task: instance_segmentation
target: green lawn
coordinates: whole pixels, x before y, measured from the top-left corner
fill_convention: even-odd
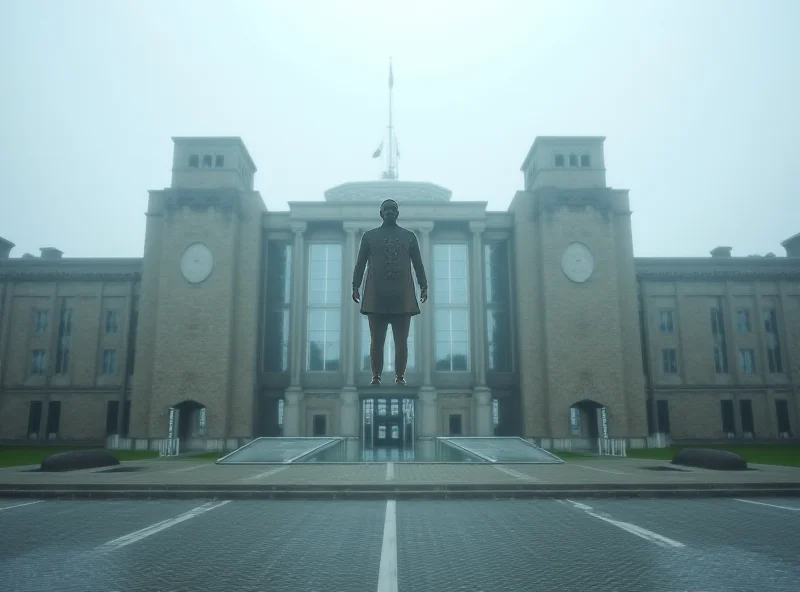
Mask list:
[[[683,448],[710,448],[730,451],[739,455],[749,463],[766,464],[800,467],[800,445],[754,445],[750,446],[673,446],[661,449],[635,449],[627,451],[628,457],[665,460],[670,460]]]
[[[47,457],[54,454],[71,450],[89,449],[88,448],[76,447],[42,447],[0,446],[0,467],[7,467],[29,465],[38,465]],[[138,451],[117,450],[111,451],[112,455],[120,461],[127,461],[158,458],[158,453],[155,451]]]

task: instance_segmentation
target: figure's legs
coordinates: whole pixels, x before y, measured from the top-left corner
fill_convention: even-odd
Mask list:
[[[394,339],[395,349],[395,366],[397,379],[397,383],[404,384],[403,378],[405,373],[408,357],[408,336],[410,328],[411,319],[411,315],[402,314],[404,315],[394,315],[391,322]]]
[[[385,315],[373,314],[368,314],[368,318],[370,333],[370,360],[373,377],[373,383],[380,382],[380,377],[383,369],[384,351],[384,347],[389,321]]]

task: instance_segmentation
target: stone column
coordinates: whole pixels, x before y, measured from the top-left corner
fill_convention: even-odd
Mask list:
[[[485,386],[486,381],[485,330],[485,314],[483,266],[483,251],[482,234],[485,228],[485,221],[471,221],[469,225],[472,236],[472,254],[470,275],[471,292],[470,296],[472,315],[472,349],[474,374],[476,386]]]
[[[438,410],[437,393],[432,383],[431,375],[434,355],[433,348],[433,325],[434,317],[433,300],[428,300],[422,307],[421,322],[419,326],[421,335],[421,355],[417,357],[422,369],[423,383],[419,390],[419,423],[417,427],[419,438],[434,438],[438,432]],[[421,255],[429,286],[429,298],[432,297],[434,286],[432,255],[430,236],[433,226],[432,222],[418,224]]]
[[[359,342],[359,335],[356,323],[358,319],[358,306],[351,301],[352,283],[352,274],[356,257],[356,233],[359,229],[359,224],[344,221],[343,225],[346,235],[346,239],[343,259],[344,263],[343,281],[342,342],[342,361],[345,371],[344,376],[345,382],[340,392],[340,436],[348,438],[357,438],[359,434],[359,421],[358,392],[355,386],[355,369],[358,359],[357,347]]]
[[[433,303],[430,298],[423,307],[421,317],[422,350],[419,358],[422,364],[423,386],[431,386],[431,370],[433,359],[432,337],[433,333]],[[422,259],[429,285],[429,298],[432,294],[434,281],[430,237],[430,233],[433,228],[433,222],[418,225],[418,230],[420,234],[420,247]]]
[[[493,436],[491,396],[490,390],[485,387],[476,387],[473,393],[473,398],[475,406],[476,432],[476,436],[483,437]]]
[[[358,223],[344,222],[343,226],[346,233],[346,239],[344,255],[344,298],[342,319],[343,362],[345,369],[345,386],[355,386],[355,374],[358,358],[358,345],[360,336],[357,326],[357,321],[359,320],[358,305],[351,301],[352,283],[352,275],[355,264],[356,254],[356,233],[359,229]]]
[[[303,431],[301,412],[303,392],[299,387],[289,387],[285,393],[284,420],[283,437],[300,437],[304,435]]]
[[[486,358],[485,351],[486,347],[485,310],[483,250],[482,234],[485,229],[485,221],[470,221],[469,226],[472,236],[472,256],[470,262],[470,284],[471,288],[470,301],[472,332],[472,362],[475,380],[472,400],[475,419],[474,430],[476,436],[492,436],[491,390],[486,387]]]
[[[303,393],[300,381],[304,336],[302,332],[303,324],[303,316],[306,309],[303,296],[305,279],[304,233],[307,227],[307,223],[295,221],[290,226],[294,234],[292,281],[291,297],[292,301],[290,320],[290,385],[285,392],[284,417],[284,423],[283,432],[285,437],[296,437],[304,435],[302,416],[302,403]]]
[[[420,423],[418,427],[420,438],[434,438],[438,432],[438,410],[437,393],[434,386],[421,386],[419,393],[420,413]]]
[[[292,386],[299,386],[302,360],[302,350],[305,339],[302,333],[303,323],[303,316],[306,309],[304,300],[305,268],[305,243],[303,234],[307,227],[306,222],[292,222],[291,227],[294,234],[292,287],[291,296],[292,302],[290,324],[291,352],[290,364],[291,370],[290,377]]]
[[[347,438],[359,438],[359,407],[358,403],[359,399],[357,389],[352,386],[346,386],[341,389],[339,397],[340,399],[340,436]]]

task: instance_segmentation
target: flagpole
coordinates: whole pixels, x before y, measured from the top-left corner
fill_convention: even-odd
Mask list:
[[[392,59],[390,56],[389,81],[389,123],[388,132],[389,136],[388,140],[389,142],[387,158],[387,164],[386,179],[396,179],[397,177],[394,160],[393,137],[393,76]]]

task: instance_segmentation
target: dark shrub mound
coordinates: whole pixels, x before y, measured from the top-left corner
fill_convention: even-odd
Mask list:
[[[40,467],[40,471],[54,472],[67,471],[119,465],[119,461],[106,450],[98,449],[93,450],[83,450],[69,451],[55,454],[48,457],[43,460]]]
[[[672,460],[672,464],[719,470],[747,470],[747,464],[743,458],[732,452],[723,450],[687,448],[679,451]]]

